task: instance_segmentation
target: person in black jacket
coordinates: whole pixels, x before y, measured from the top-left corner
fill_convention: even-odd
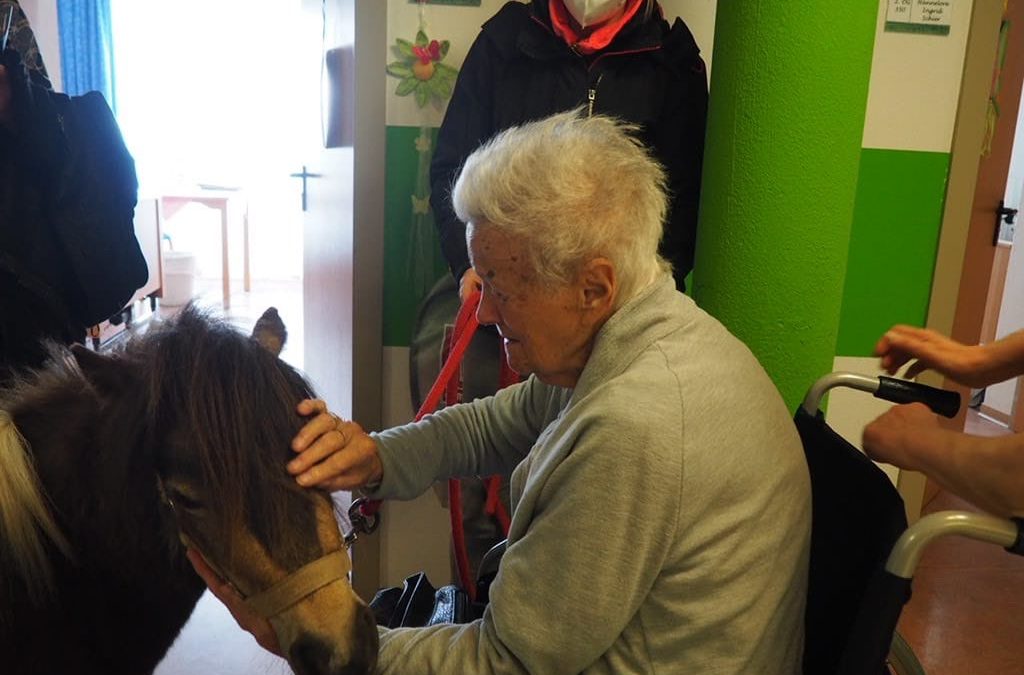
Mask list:
[[[451,206],[451,187],[465,158],[484,141],[506,128],[583,105],[589,113],[613,116],[641,126],[643,139],[668,172],[672,200],[660,253],[671,262],[677,287],[683,290],[685,277],[693,267],[708,97],[706,71],[693,35],[679,18],[670,26],[656,0],[613,0],[601,3],[584,3],[573,0],[534,0],[529,4],[508,1],[484,26],[466,56],[439,134],[431,168],[431,201],[443,253],[464,298],[479,282],[469,265],[464,226],[456,217]],[[595,6],[600,14],[591,16],[586,13]]]
[[[47,356],[44,340],[67,344],[84,339],[86,329],[119,312],[135,290],[145,283],[149,272],[134,234],[133,219],[138,190],[134,163],[122,139],[113,115],[100,93],[71,97],[52,91],[29,74],[17,50],[10,47],[0,55],[0,385],[17,370],[40,366]]]

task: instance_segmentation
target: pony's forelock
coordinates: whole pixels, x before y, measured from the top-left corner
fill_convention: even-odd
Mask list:
[[[159,430],[173,415],[175,428],[187,430],[188,450],[196,455],[209,493],[220,501],[213,506],[225,528],[232,523],[247,522],[255,535],[278,555],[300,554],[286,550],[296,519],[312,513],[309,492],[299,487],[283,468],[290,456],[290,442],[305,421],[295,412],[298,402],[315,394],[299,373],[228,324],[189,306],[175,319],[126,349],[124,356],[135,362],[147,362],[150,416]],[[266,499],[270,485],[277,494],[291,498]]]

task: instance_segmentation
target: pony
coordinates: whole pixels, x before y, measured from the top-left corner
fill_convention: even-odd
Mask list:
[[[303,590],[272,600],[267,613],[289,665],[300,675],[361,675],[375,668],[378,635],[372,615],[349,585],[346,547],[329,494],[300,488],[284,468],[291,455],[290,442],[304,422],[295,409],[299,400],[315,396],[304,378],[251,337],[191,306],[108,355],[75,345],[69,350],[51,345],[49,363],[0,391],[0,671],[8,675],[142,675],[153,671],[189,617],[205,587],[185,557],[186,545],[198,547],[211,566],[247,597],[286,590],[301,575]],[[309,583],[308,568],[322,567],[325,559],[342,570]]]

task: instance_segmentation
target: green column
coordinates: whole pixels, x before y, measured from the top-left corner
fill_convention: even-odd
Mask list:
[[[800,2],[792,0],[720,0],[718,4],[700,223],[694,279],[694,296],[697,302],[749,345],[775,382],[792,410],[815,378],[831,370],[838,329],[860,155],[878,3],[859,0],[852,2]]]

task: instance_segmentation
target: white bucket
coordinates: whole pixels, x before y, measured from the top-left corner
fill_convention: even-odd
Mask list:
[[[194,254],[186,252],[172,251],[162,251],[164,283],[162,293],[161,304],[165,306],[178,306],[186,304],[193,298],[195,290],[196,259]]]

